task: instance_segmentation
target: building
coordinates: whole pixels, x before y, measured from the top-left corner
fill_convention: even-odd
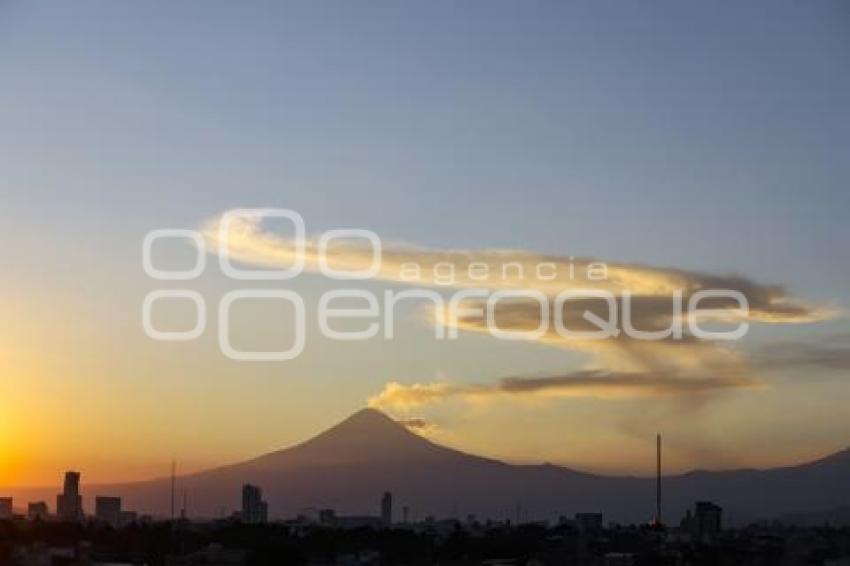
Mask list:
[[[241,519],[243,523],[255,524],[268,522],[268,509],[267,504],[262,498],[262,490],[260,487],[248,484],[244,484],[242,490],[242,506]]]
[[[9,497],[0,497],[0,520],[7,520],[12,519],[13,515],[13,498]]]
[[[704,539],[709,538],[719,533],[722,528],[722,508],[712,502],[706,501],[697,501],[695,507],[695,511],[692,515],[689,509],[681,525],[682,529],[689,532],[692,536],[698,539]]]
[[[62,494],[57,495],[57,514],[60,520],[65,521],[78,521],[83,518],[82,499],[79,491],[80,473],[73,471],[69,471],[65,473],[63,490]]]
[[[722,515],[722,508],[714,503],[707,501],[700,501],[696,503],[695,521],[697,531],[700,536],[710,536],[715,535],[721,531]]]
[[[327,508],[319,510],[319,523],[326,526],[334,526],[336,523],[336,514],[334,509]]]
[[[603,527],[603,517],[601,513],[575,513],[575,524],[580,533],[593,533],[602,531]]]
[[[385,492],[381,500],[381,519],[384,526],[388,526],[392,524],[392,494],[389,492]]]
[[[31,502],[28,504],[27,515],[28,519],[32,521],[39,520],[44,521],[48,519],[49,512],[47,503],[43,501]]]
[[[122,523],[121,497],[97,496],[95,500],[95,516],[96,520],[106,523],[115,528],[121,527]]]

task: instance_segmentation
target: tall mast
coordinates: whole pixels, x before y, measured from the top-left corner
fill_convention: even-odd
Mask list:
[[[657,466],[656,489],[656,521],[658,525],[662,524],[661,494],[661,441],[661,436],[660,432],[657,436]]]
[[[176,462],[173,456],[171,466],[171,506],[170,510],[171,514],[171,520],[174,521],[175,517],[175,494],[176,472]]]

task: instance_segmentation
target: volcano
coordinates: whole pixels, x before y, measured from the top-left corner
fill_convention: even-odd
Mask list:
[[[332,508],[339,514],[378,515],[380,499],[385,490],[393,493],[397,520],[400,507],[409,507],[411,519],[474,515],[480,518],[513,519],[519,510],[523,519],[552,519],[580,512],[602,512],[607,520],[636,524],[650,520],[655,512],[655,478],[621,477],[594,475],[552,465],[514,465],[454,450],[434,443],[414,433],[377,410],[363,409],[335,426],[301,444],[246,461],[176,478],[178,495],[187,490],[191,517],[218,517],[240,508],[241,487],[245,482],[261,486],[272,518],[292,517],[305,509]],[[738,521],[825,511],[850,504],[850,451],[846,450],[823,459],[797,466],[764,470],[698,471],[663,478],[663,501],[666,520],[676,522],[696,500],[712,500]],[[123,496],[125,508],[166,517],[170,508],[170,478],[161,478],[144,482],[83,487],[87,496],[105,494]]]

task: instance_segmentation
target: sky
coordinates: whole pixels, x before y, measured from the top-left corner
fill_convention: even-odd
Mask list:
[[[173,454],[184,472],[236,461],[300,442],[370,403],[399,419],[421,419],[420,433],[455,448],[516,462],[551,462],[602,473],[648,473],[654,468],[654,434],[664,432],[668,469],[764,467],[810,460],[847,447],[850,339],[846,316],[850,278],[850,114],[850,10],[844,2],[754,2],[743,5],[601,2],[76,2],[0,2],[0,406],[0,487],[57,483],[64,469],[81,469],[86,482],[142,479],[167,473]],[[319,337],[312,317],[303,354],[287,362],[236,362],[218,349],[215,316],[219,299],[233,288],[282,288],[299,292],[313,318],[321,295],[340,286],[312,270],[288,282],[233,282],[220,272],[215,231],[206,230],[227,209],[260,207],[292,209],[303,217],[311,243],[326,230],[357,227],[378,233],[390,268],[406,259],[493,262],[495,250],[513,260],[596,258],[618,268],[625,283],[726,284],[742,288],[757,307],[747,336],[733,344],[662,345],[645,350],[619,342],[608,351],[553,339],[505,343],[483,333],[474,320],[462,325],[458,340],[435,340],[435,321],[416,304],[401,307],[396,338],[344,343]],[[150,339],[142,328],[142,304],[147,293],[164,287],[201,292],[210,323],[198,340],[166,343]],[[164,227],[202,232],[209,252],[202,276],[190,282],[152,280],[141,267],[144,235]],[[287,337],[286,312],[254,305],[234,314],[233,337],[246,349],[270,347]],[[238,260],[255,268],[269,267],[289,246],[273,226],[251,226]],[[170,240],[156,249],[157,264],[180,270],[197,252],[184,241]],[[177,304],[156,314],[163,327],[187,328],[192,313]],[[411,287],[389,271],[361,286],[377,293]],[[613,394],[597,391],[595,379],[615,379]],[[359,262],[357,250],[341,251],[342,260]]]

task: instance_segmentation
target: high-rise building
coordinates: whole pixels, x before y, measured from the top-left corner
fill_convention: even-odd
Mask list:
[[[121,518],[122,514],[121,507],[121,497],[97,496],[95,500],[95,518],[99,521],[106,523],[116,528],[121,527]]]
[[[13,498],[9,497],[0,497],[0,520],[5,520],[12,519],[13,513]]]
[[[77,521],[83,519],[82,498],[79,491],[80,473],[73,471],[69,471],[65,473],[63,492],[57,496],[57,514],[60,520],[67,521]]]
[[[31,502],[28,505],[27,516],[29,520],[39,520],[43,521],[47,520],[49,512],[47,503],[43,501]]]
[[[392,524],[392,494],[389,492],[385,492],[381,500],[381,518],[384,525],[388,526]]]
[[[700,540],[712,537],[720,532],[722,528],[722,508],[714,503],[707,501],[697,501],[693,515],[689,509],[686,514],[681,523],[681,527]]]
[[[711,536],[721,532],[722,512],[721,507],[709,501],[698,501],[696,504],[696,511],[694,517],[697,531],[700,536]]]
[[[253,524],[266,522],[268,518],[268,507],[266,502],[262,498],[262,488],[249,484],[244,484],[242,490],[242,509],[241,518],[242,522]]]
[[[575,522],[576,526],[581,533],[591,533],[600,532],[603,527],[603,515],[600,513],[575,513]]]

